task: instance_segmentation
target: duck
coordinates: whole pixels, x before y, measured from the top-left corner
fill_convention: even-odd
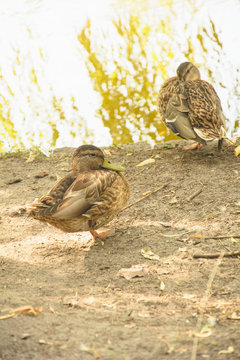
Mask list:
[[[47,223],[68,233],[76,232],[89,231],[92,235],[94,239],[99,238],[105,238],[106,232],[97,232],[96,230],[110,222],[122,209],[129,199],[130,194],[130,190],[128,182],[126,178],[122,173],[126,168],[115,164],[106,159],[101,149],[93,145],[81,145],[73,152],[72,159],[72,171],[67,175],[61,179],[51,188],[49,192],[38,199],[29,206],[28,215],[37,220]]]
[[[178,136],[184,139],[190,139],[198,142],[191,146],[182,148],[185,150],[198,149],[204,145],[209,141],[216,139],[218,140],[218,150],[221,151],[223,140],[226,135],[225,124],[225,117],[222,109],[221,102],[214,88],[209,82],[202,80],[199,69],[192,62],[183,62],[178,67],[176,72],[177,76],[172,77],[165,81],[161,87],[158,96],[158,109],[161,119],[168,128]]]

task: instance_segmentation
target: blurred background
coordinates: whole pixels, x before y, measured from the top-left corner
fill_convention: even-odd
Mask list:
[[[86,0],[0,0],[0,152],[13,151],[31,148],[36,148],[46,154],[55,147],[70,146],[78,146],[85,143],[92,143],[101,146],[141,141],[146,141],[151,144],[176,138],[161,122],[157,112],[156,99],[161,84],[170,76],[174,76],[177,66],[184,61],[193,61],[199,68],[203,79],[213,84],[222,102],[223,109],[227,119],[228,137],[238,134],[240,121],[240,0]]]

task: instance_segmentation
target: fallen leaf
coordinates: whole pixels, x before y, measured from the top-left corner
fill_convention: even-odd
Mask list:
[[[39,314],[37,313],[41,313],[43,308],[41,307],[43,306],[37,307],[33,307],[29,305],[25,306],[19,307],[10,311],[11,312],[0,317],[0,320],[2,320],[10,318],[15,316],[19,314],[30,314],[36,316]]]
[[[18,308],[12,310],[11,313],[16,314],[31,314],[35,316],[37,316],[39,312],[40,313],[41,313],[43,309],[42,306],[38,307],[32,307],[31,305],[27,305],[27,306],[18,307]]]
[[[237,157],[240,153],[240,145],[238,145],[235,149],[234,155]]]
[[[155,162],[155,159],[151,158],[150,158],[148,159],[147,159],[143,161],[136,165],[136,167],[144,166]]]
[[[160,257],[156,254],[155,254],[148,248],[143,248],[145,249],[141,249],[141,255],[145,258],[152,260],[156,260],[160,261]]]
[[[230,346],[229,345],[228,349],[219,351],[218,354],[230,354],[234,352],[234,347]]]
[[[33,176],[36,178],[42,178],[48,175],[48,173],[44,171],[39,172],[37,175]]]
[[[6,314],[0,317],[0,320],[4,320],[15,316],[17,314],[11,313],[13,314]]]
[[[128,268],[123,268],[119,270],[117,275],[123,277],[128,280],[129,280],[135,277],[142,277],[148,274],[149,270],[147,269],[145,264],[141,264],[137,265],[133,265],[132,267]]]

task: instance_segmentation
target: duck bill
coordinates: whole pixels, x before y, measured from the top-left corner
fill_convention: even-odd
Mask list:
[[[103,163],[102,167],[110,170],[119,171],[119,172],[121,171],[125,171],[125,168],[119,165],[115,164],[110,161],[106,159],[104,159],[104,163]]]

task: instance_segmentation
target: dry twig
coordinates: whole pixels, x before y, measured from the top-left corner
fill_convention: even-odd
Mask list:
[[[202,188],[198,190],[189,196],[186,200],[188,202],[192,200],[201,193],[203,189]]]
[[[218,239],[233,238],[240,238],[240,235],[238,234],[234,235],[229,235],[213,236],[204,236],[204,239]]]
[[[193,254],[193,258],[207,258],[211,259],[218,258],[220,255],[220,253],[205,254],[195,253],[197,254]],[[236,257],[240,256],[240,251],[235,251],[237,252],[233,252],[223,253],[223,257]]]
[[[141,173],[147,169],[145,168],[141,170],[140,171],[133,175],[126,179],[129,181],[131,180]]]
[[[180,236],[188,234],[194,232],[194,230],[190,230],[192,231],[187,231],[182,233],[174,234],[166,234],[160,233],[161,236],[166,237],[180,237]]]
[[[206,290],[204,296],[201,301],[200,304],[200,314],[197,321],[196,328],[196,333],[199,332],[202,324],[203,318],[203,312],[210,297],[210,292],[214,278],[215,278],[217,271],[217,270],[221,263],[225,252],[221,252],[215,264],[209,277]],[[198,341],[198,337],[195,336],[193,343],[193,347],[192,351],[191,360],[196,360],[197,352]]]
[[[121,212],[132,206],[148,197],[154,193],[155,193],[161,190],[167,186],[167,184],[165,184],[161,186],[147,194],[142,197],[134,202],[124,207],[121,211]]]

